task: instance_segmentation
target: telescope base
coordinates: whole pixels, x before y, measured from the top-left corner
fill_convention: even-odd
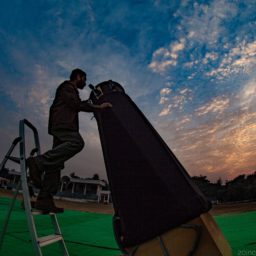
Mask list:
[[[165,249],[164,251],[158,238],[155,238],[138,246],[136,250],[132,253],[134,247],[126,248],[125,247],[125,251],[131,255],[136,256],[165,256],[170,255],[185,256],[189,255],[198,256],[232,256],[232,250],[228,242],[220,229],[210,213],[209,212],[201,214],[201,216],[190,221],[185,224],[196,226],[201,226],[201,234],[199,238],[199,241],[193,253],[191,251],[195,243],[197,233],[195,229],[193,228],[178,227],[169,231],[165,233],[160,236]]]

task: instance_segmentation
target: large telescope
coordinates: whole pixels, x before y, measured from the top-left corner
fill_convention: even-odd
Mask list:
[[[124,248],[130,248],[146,242],[166,232],[192,220],[207,212],[211,209],[211,203],[202,193],[190,177],[187,172],[161,137],[137,106],[125,92],[124,88],[118,83],[110,80],[98,84],[91,93],[90,98],[93,103],[99,105],[105,102],[111,103],[113,107],[104,109],[103,111],[94,113],[97,122],[104,158],[107,173],[111,191],[115,213],[113,220],[113,224],[114,232],[117,243],[122,251],[125,252]]]

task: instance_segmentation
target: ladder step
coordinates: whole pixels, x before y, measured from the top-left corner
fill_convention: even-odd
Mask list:
[[[12,161],[17,163],[20,164],[20,158],[10,156],[6,156],[6,158],[12,160]]]
[[[63,239],[62,236],[63,235],[51,235],[43,237],[42,237],[37,240],[40,247],[42,247],[49,244],[59,241]]]
[[[34,215],[53,215],[55,214],[46,210],[33,210],[35,209],[31,210],[31,214]]]
[[[36,185],[29,181],[27,181],[27,185],[34,188],[38,188]]]

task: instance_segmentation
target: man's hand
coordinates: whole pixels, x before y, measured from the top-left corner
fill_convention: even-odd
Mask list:
[[[109,103],[104,103],[100,105],[100,108],[104,109],[103,108],[111,107],[113,106]]]

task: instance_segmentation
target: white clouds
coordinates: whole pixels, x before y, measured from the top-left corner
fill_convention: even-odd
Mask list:
[[[255,41],[251,43],[247,43],[245,40],[242,42],[237,46],[231,49],[228,54],[225,54],[220,63],[218,68],[214,69],[213,69],[205,74],[208,76],[215,76],[219,79],[223,79],[224,78],[229,77],[234,74],[237,74],[241,72],[245,73],[249,73],[252,70],[256,63],[256,41]],[[208,53],[208,54],[203,61],[207,64],[207,58],[210,58],[214,60],[218,58],[217,53],[213,52],[212,53]]]
[[[182,38],[178,41],[176,41],[170,44],[170,46],[165,48],[163,47],[160,48],[153,53],[153,55],[151,63],[149,65],[153,72],[161,73],[165,71],[168,67],[172,65],[175,66],[177,65],[178,52],[183,50],[185,46],[185,40],[186,39]]]
[[[256,94],[256,79],[254,76],[249,82],[245,84],[239,96],[240,96],[241,102],[243,105],[244,109],[248,109],[250,105],[254,100],[255,102]]]
[[[181,120],[181,124],[183,124],[190,121],[191,119],[187,117],[189,116],[184,116],[182,122]]]
[[[196,115],[199,116],[210,114],[208,113],[211,112],[214,114],[218,113],[219,114],[223,112],[223,111],[229,107],[229,99],[224,97],[220,97],[222,96],[212,99],[212,101],[195,110]]]
[[[171,148],[175,147],[176,151],[189,170],[212,171],[230,168],[233,159],[239,151],[231,146],[253,148],[251,141],[254,136],[255,86],[256,82],[252,78],[255,68],[256,48],[254,12],[253,3],[246,2],[241,9],[236,1],[221,0],[199,3],[191,1],[158,1],[154,4],[138,2],[88,1],[69,2],[58,5],[45,3],[46,10],[42,10],[35,4],[33,8],[24,2],[26,8],[3,8],[20,14],[6,16],[7,23],[1,27],[2,65],[0,71],[3,80],[1,92],[17,109],[17,116],[27,118],[38,127],[46,131],[49,107],[54,96],[55,90],[62,81],[68,78],[72,69],[81,68],[88,73],[88,83],[94,84],[111,79],[120,83],[124,86],[127,93],[150,118],[158,128],[163,120],[167,128]],[[100,148],[95,121],[91,123],[87,113],[80,117],[81,130],[88,146],[88,150],[93,149],[98,154],[95,159],[102,155]],[[81,99],[89,97],[89,90],[85,90],[80,93]],[[240,142],[246,137],[245,145],[236,141],[233,135],[239,137]],[[100,172],[103,164],[99,167],[89,166]],[[224,159],[224,154],[229,155],[229,162]],[[10,82],[16,71],[17,77]],[[252,20],[247,20],[250,13]],[[9,115],[14,116],[10,110]],[[26,13],[20,13],[21,9]]]
[[[189,38],[193,37],[193,36],[195,33],[195,31],[190,31],[187,37]]]
[[[174,107],[178,107],[179,104],[184,104],[184,101],[186,104],[186,100],[185,96],[181,95],[175,95],[172,99],[172,100],[174,103],[175,104]]]
[[[178,69],[179,61],[185,62],[185,67],[195,68],[196,61],[198,61],[200,65],[205,65],[209,63],[216,65],[221,55],[220,49],[218,43],[222,38],[227,36],[227,30],[224,24],[224,20],[229,20],[234,18],[238,13],[238,6],[234,3],[223,0],[223,1],[216,0],[208,4],[202,4],[194,3],[194,7],[193,11],[188,12],[185,7],[188,3],[184,5],[182,4],[173,16],[181,18],[180,23],[175,26],[181,32],[177,32],[179,40],[176,40],[170,43],[169,47],[161,47],[154,52],[149,67],[152,71],[164,75],[174,67]],[[200,53],[195,47],[199,45],[203,46],[205,44],[208,50],[215,50],[206,53],[203,59]],[[218,71],[218,79],[223,79],[221,73],[226,75],[229,71],[225,67]],[[193,60],[186,57],[185,53],[189,52],[193,48]],[[241,65],[245,62],[242,57],[241,60],[237,60],[236,65]],[[208,75],[213,75],[212,70],[205,73]],[[190,74],[187,79],[193,78]]]
[[[188,62],[183,64],[184,67],[190,67],[191,69],[192,65],[193,67],[194,61],[190,62]]]
[[[254,65],[256,62],[256,57],[255,59],[256,51],[256,41],[255,41],[251,43],[247,43],[244,39],[244,41],[230,51],[229,56],[240,57],[240,59],[235,60],[232,64],[232,65],[249,68],[250,65]],[[247,71],[248,73],[248,70]]]
[[[167,88],[165,88],[161,90],[160,93],[161,97],[165,97],[164,96],[169,94],[171,91],[171,89]]]
[[[182,94],[183,94],[189,90],[187,89],[185,89],[180,92]]]
[[[169,52],[167,51],[166,50],[164,47],[162,47],[160,48],[153,53],[153,57],[156,57],[158,55],[165,53],[165,54]]]
[[[187,89],[187,88],[180,91],[179,94],[174,95],[172,98],[167,97],[168,94],[170,93],[171,89],[167,88],[165,88],[161,90],[160,93],[161,98],[159,104],[163,104],[163,107],[161,113],[158,115],[161,116],[171,114],[171,108],[176,108],[180,110],[182,110],[184,104],[188,103],[187,98],[188,97],[191,101],[192,97],[188,93],[193,92],[189,89]],[[173,104],[168,104],[171,102]]]
[[[75,63],[73,62],[68,61],[64,60],[57,60],[56,63],[58,65],[66,70],[70,72],[70,70],[73,70],[75,65]]]
[[[152,61],[149,66],[154,72],[160,72],[165,71],[167,67],[171,65],[175,66],[177,65],[177,61],[173,60],[165,60],[161,61]]]
[[[185,39],[183,38],[179,40],[181,41],[179,42],[175,41],[177,42],[175,42],[171,45],[171,49],[172,53],[173,53],[183,50],[185,46]]]
[[[169,98],[161,97],[160,102],[159,100],[159,104],[161,104],[166,103],[164,102],[169,100]]]
[[[164,103],[169,101],[169,98],[166,97],[172,90],[168,88],[163,88],[160,92],[161,99],[160,100],[159,104],[164,104]],[[170,105],[164,107],[159,115],[160,116],[166,115],[170,113],[170,110],[172,106],[172,104],[168,104]]]
[[[214,60],[218,59],[218,53],[214,52],[210,52],[212,53],[206,53],[205,58],[202,60],[204,64],[207,64],[209,62],[209,58],[210,60]]]
[[[170,104],[170,105],[163,109],[161,113],[158,115],[161,116],[166,115],[170,113],[170,110],[172,106],[172,104]]]
[[[160,91],[160,96],[161,96],[159,104],[161,104],[166,103],[164,102],[169,100],[170,99],[166,97],[171,91],[171,89],[167,88],[165,88]]]
[[[171,57],[175,59],[178,57],[178,54],[167,52],[164,54],[164,58],[169,57]]]
[[[221,35],[225,33],[226,29],[224,25],[223,26],[223,21],[228,20],[232,20],[237,15],[238,11],[238,7],[236,4],[229,1],[222,1],[216,0],[206,4],[202,4],[194,3],[193,12],[187,12],[185,7],[179,8],[175,14],[175,18],[179,16],[182,18],[180,25],[181,24],[186,32],[188,40],[191,40],[191,44],[199,42],[207,43],[209,48],[216,48],[216,43]]]
[[[253,172],[256,166],[254,159],[255,158],[256,128],[255,120],[256,116],[255,112],[256,106],[256,84],[253,78],[239,93],[230,95],[228,97],[224,95],[213,98],[207,103],[200,107],[195,109],[194,113],[190,115],[183,115],[179,116],[172,122],[161,127],[166,137],[169,134],[169,139],[167,139],[172,147],[176,149],[176,153],[191,175],[196,175],[203,173],[208,176],[214,173],[221,173],[222,179],[230,179],[238,175],[241,170],[245,173],[249,173]]]
[[[173,60],[166,60],[164,61],[159,62],[155,61],[152,61],[150,65],[148,66],[155,72],[160,72],[165,71],[167,67],[171,65],[175,66],[177,65],[177,61]]]

